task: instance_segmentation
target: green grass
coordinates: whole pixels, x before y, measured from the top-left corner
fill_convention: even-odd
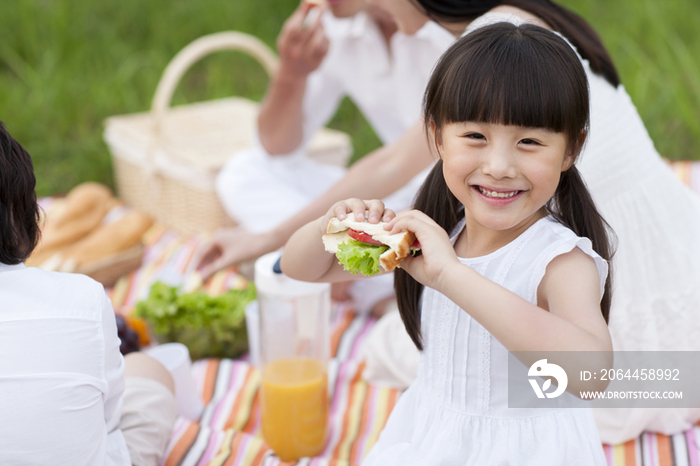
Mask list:
[[[80,181],[95,180],[112,185],[110,153],[102,140],[103,121],[108,116],[148,110],[159,77],[169,60],[188,43],[202,35],[225,30],[238,30],[254,34],[272,46],[282,23],[294,8],[297,0],[197,0],[11,0],[5,3],[0,18],[0,119],[33,156],[38,179],[38,195],[65,192]],[[600,33],[615,60],[624,83],[641,114],[660,152],[669,158],[700,158],[700,35],[696,32],[700,3],[694,0],[660,2],[653,0],[561,0],[565,4],[589,20]],[[174,104],[241,94],[259,100],[264,93],[267,81],[264,71],[244,55],[225,52],[213,55],[197,65],[186,75],[174,98]],[[378,146],[378,140],[355,107],[347,99],[330,125],[353,135],[357,157]]]

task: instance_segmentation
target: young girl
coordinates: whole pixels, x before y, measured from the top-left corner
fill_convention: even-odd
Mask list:
[[[320,238],[330,218],[350,215],[376,223],[382,217],[392,232],[413,231],[421,244],[422,256],[405,259],[395,281],[401,314],[411,338],[422,352],[418,378],[400,399],[378,441],[365,461],[367,465],[417,464],[424,465],[604,465],[605,462],[590,409],[532,408],[508,408],[508,351],[610,351],[612,347],[606,324],[611,299],[606,261],[612,256],[604,221],[598,213],[574,164],[585,140],[589,114],[587,81],[581,62],[569,44],[555,34],[536,26],[498,23],[466,35],[444,54],[434,72],[425,95],[425,118],[440,158],[419,193],[414,210],[396,215],[380,202],[354,199],[335,204],[325,217],[302,228],[287,242],[282,259],[282,270],[294,278],[313,281],[347,280],[347,274],[323,248]]]

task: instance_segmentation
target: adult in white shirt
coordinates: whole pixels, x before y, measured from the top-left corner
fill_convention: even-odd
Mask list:
[[[415,34],[407,35],[397,31],[394,22],[384,12],[360,0],[328,1],[328,8],[307,27],[302,25],[311,7],[304,2],[286,22],[277,41],[282,64],[272,81],[262,105],[258,123],[260,146],[235,155],[218,176],[217,191],[228,213],[243,227],[219,231],[204,254],[200,263],[204,277],[229,264],[227,238],[242,239],[242,247],[250,235],[265,235],[291,218],[344,176],[346,170],[316,163],[305,156],[306,147],[313,133],[329,121],[344,96],[349,96],[362,112],[385,145],[395,142],[419,120],[423,93],[433,65],[454,39],[446,30],[427,20]],[[397,210],[408,207],[424,176],[420,173],[408,187],[387,202]],[[243,259],[249,259],[283,246],[285,237],[275,245]]]
[[[123,358],[120,351],[114,312],[102,286],[86,276],[45,271],[24,266],[23,261],[31,254],[39,237],[39,211],[34,190],[35,180],[30,156],[7,132],[0,121],[0,465],[63,465],[156,466],[168,443],[176,414],[172,377],[160,363],[142,353],[133,353]]]

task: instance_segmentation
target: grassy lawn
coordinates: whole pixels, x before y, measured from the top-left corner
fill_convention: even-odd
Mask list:
[[[110,155],[102,139],[103,121],[107,116],[148,110],[159,77],[169,60],[184,46],[201,35],[226,30],[238,30],[254,34],[272,46],[281,25],[294,8],[297,0],[197,0],[14,0],[7,2],[0,17],[0,119],[35,158],[39,196],[66,191],[82,180],[96,180],[112,185]],[[586,18],[598,30],[616,62],[624,84],[636,104],[660,152],[670,158],[700,159],[700,36],[696,31],[700,8],[698,0],[616,0],[560,0],[564,4]],[[216,54],[200,62],[186,76],[174,99],[174,104],[234,95],[261,99],[266,87],[266,73],[248,57],[227,52]],[[357,157],[378,146],[378,140],[354,106],[346,100],[330,126],[349,132],[353,137]]]

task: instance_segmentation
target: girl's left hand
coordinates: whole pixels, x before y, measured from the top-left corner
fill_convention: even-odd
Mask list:
[[[391,228],[391,233],[394,234],[409,230],[415,234],[421,248],[421,255],[417,257],[408,257],[402,261],[400,266],[421,284],[439,290],[445,274],[451,265],[460,264],[448,235],[437,223],[421,211],[411,210],[397,215],[385,228]]]

